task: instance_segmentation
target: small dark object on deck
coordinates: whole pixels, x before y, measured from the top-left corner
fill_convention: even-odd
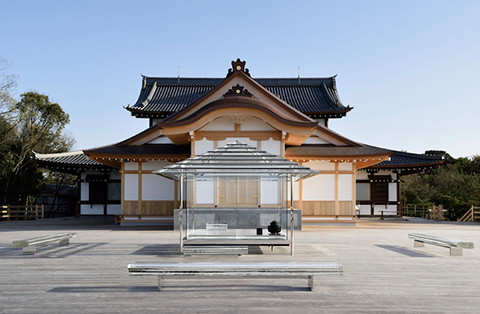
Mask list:
[[[263,228],[258,228],[256,229],[257,233],[256,231],[257,235],[263,235]]]
[[[272,221],[268,227],[268,231],[269,231],[271,235],[279,235],[280,231],[281,231],[281,227],[278,222],[274,220],[275,221]]]

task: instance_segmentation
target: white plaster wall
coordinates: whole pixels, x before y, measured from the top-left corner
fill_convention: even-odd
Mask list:
[[[353,186],[352,185],[352,175],[348,174],[339,174],[338,182],[339,184],[339,201],[352,201]]]
[[[322,171],[334,171],[335,169],[335,164],[327,161],[311,161],[303,163],[303,165],[312,169]]]
[[[330,142],[324,141],[326,140],[320,138],[317,136],[312,136],[308,138],[304,141],[304,144],[327,144]]]
[[[371,213],[371,206],[369,205],[358,205],[360,208],[360,215],[370,215]]]
[[[214,204],[215,202],[215,187],[213,179],[212,181],[197,181],[196,184],[196,203],[199,204]]]
[[[330,201],[335,200],[335,175],[331,174],[320,174],[304,180],[303,187],[303,200],[308,201],[322,200],[326,201]]]
[[[102,205],[95,205],[91,206],[87,204],[81,204],[80,207],[81,215],[103,215],[104,206]]]
[[[162,160],[158,161],[153,161],[143,162],[142,165],[142,170],[157,170],[169,165],[174,164],[171,162],[169,162]]]
[[[278,141],[271,139],[264,141],[261,142],[261,150],[265,150],[268,153],[273,154],[279,156],[281,153],[281,141]]]
[[[358,171],[356,174],[356,180],[368,180],[368,173],[364,171]]]
[[[245,144],[246,144],[253,147],[257,147],[257,141],[253,141],[248,138],[226,138],[225,140],[221,141],[218,142],[218,147],[222,147],[229,143],[233,143],[238,140],[238,142]]]
[[[389,201],[397,201],[397,184],[395,183],[389,183],[388,185]]]
[[[138,170],[138,163],[136,162],[125,162],[124,165],[124,170]]]
[[[107,207],[107,215],[117,215],[121,214],[121,205],[119,204],[108,204]]]
[[[210,150],[214,150],[214,141],[210,141],[206,139],[201,139],[203,140],[196,141],[194,142],[195,148],[194,147],[195,155],[200,155],[206,153]]]
[[[299,183],[298,181],[294,181],[293,186],[293,197],[294,201],[297,200],[299,200]],[[286,192],[287,197],[287,201],[290,201],[291,190],[290,189],[290,183],[284,182],[285,183],[281,185],[280,190],[281,188],[280,193],[284,193],[285,193],[285,185],[288,185],[287,191]],[[281,195],[283,194],[279,194]]]
[[[83,201],[88,201],[89,199],[89,183],[87,182],[81,182],[81,198],[79,198]]]
[[[384,215],[396,215],[397,211],[397,205],[386,205],[388,206],[382,205],[375,205],[374,210],[374,215],[381,215],[381,211],[384,211]]]
[[[199,129],[201,131],[235,131],[235,127],[233,121],[225,117],[221,117],[214,120]]]
[[[353,167],[352,169],[352,163],[344,162],[343,163],[339,163],[338,166],[339,171],[352,171]]]
[[[261,184],[261,204],[278,204],[279,202],[279,194],[278,196],[279,189],[278,182],[274,181],[262,181]]]
[[[125,174],[125,180],[124,184],[125,192],[124,190],[125,196],[125,200],[138,200],[138,175],[134,174]]]
[[[174,200],[174,181],[155,174],[142,174],[142,200],[151,201],[170,200]]]
[[[146,143],[151,144],[173,144],[173,143],[169,138],[165,136],[160,136],[162,137],[158,137]]]
[[[271,126],[267,123],[260,119],[253,117],[249,117],[249,118],[241,123],[241,131],[275,131],[276,129]]]

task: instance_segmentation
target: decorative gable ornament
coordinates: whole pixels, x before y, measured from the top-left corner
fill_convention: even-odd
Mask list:
[[[237,60],[231,62],[232,66],[232,68],[228,70],[227,76],[225,77],[228,77],[234,73],[237,72],[242,72],[246,74],[246,75],[250,77],[249,69],[245,67],[246,65],[246,61],[241,61],[238,57]]]
[[[239,96],[253,97],[253,95],[246,89],[242,86],[238,84],[236,86],[232,86],[232,88],[230,89],[223,95],[224,97]]]

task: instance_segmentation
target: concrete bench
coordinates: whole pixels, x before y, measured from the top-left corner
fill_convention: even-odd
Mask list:
[[[408,237],[414,240],[414,247],[424,247],[425,243],[438,246],[444,247],[450,249],[450,256],[462,256],[464,247],[466,249],[473,249],[474,246],[473,242],[463,242],[455,240],[447,239],[429,235],[414,233],[412,234],[408,234]]]
[[[59,246],[69,246],[69,239],[75,237],[77,233],[60,233],[56,234],[27,239],[26,240],[12,241],[12,247],[19,248],[23,248],[23,255],[34,255],[36,250],[36,246],[50,243],[59,242]]]
[[[199,276],[207,276],[211,278],[218,277],[243,277],[276,278],[307,278],[310,291],[314,291],[314,277],[318,275],[323,275],[327,274],[334,275],[343,275],[343,270],[341,264],[311,263],[281,263],[275,262],[253,263],[165,263],[143,264],[129,264],[127,268],[130,275],[158,275],[158,289],[161,290],[165,287],[164,282],[166,277]]]

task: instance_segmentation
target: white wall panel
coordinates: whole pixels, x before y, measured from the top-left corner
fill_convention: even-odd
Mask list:
[[[270,126],[270,125],[263,121],[257,118],[251,117],[241,123],[241,131],[272,131],[276,130],[276,129]]]
[[[388,206],[382,205],[375,205],[374,210],[374,215],[381,215],[381,211],[384,211],[384,215],[396,215],[397,211],[397,205],[386,205]]]
[[[262,181],[261,184],[261,204],[278,204],[279,202],[279,194],[278,196],[279,189],[278,182],[274,181]]]
[[[199,204],[214,204],[215,202],[215,183],[212,179],[212,181],[197,181],[196,184],[196,203]]]
[[[194,143],[195,147],[194,152],[195,150],[195,155],[201,155],[206,153],[210,150],[214,150],[214,141],[210,141],[206,139],[201,139],[203,140],[195,141]]]
[[[138,175],[134,174],[125,174],[125,180],[124,184],[125,192],[124,190],[125,196],[125,200],[138,200]]]
[[[356,174],[356,180],[368,180],[368,173],[364,171],[358,171]]]
[[[142,174],[142,200],[174,200],[174,181],[154,174]]]
[[[83,201],[88,201],[89,199],[89,183],[87,182],[82,182],[81,185],[81,198],[79,198]]]
[[[166,136],[162,136],[154,139],[148,142],[148,144],[173,144],[173,142],[167,137]]]
[[[108,204],[107,207],[107,215],[117,215],[121,214],[121,205],[119,204]]]
[[[264,141],[261,142],[261,150],[265,150],[268,153],[273,154],[279,156],[281,153],[281,143],[282,142],[271,139]]]
[[[153,161],[143,162],[142,165],[142,170],[157,170],[169,165],[174,164],[171,162],[169,162],[162,160],[158,161]]]
[[[218,143],[218,147],[222,147],[229,143],[235,143],[235,141],[237,141],[241,143],[246,144],[253,147],[257,147],[257,141],[253,141],[248,138],[226,138],[226,140],[220,141]]]
[[[352,169],[352,163],[344,162],[343,163],[339,163],[338,166],[339,171],[352,171],[353,167]]]
[[[360,215],[371,215],[371,206],[369,205],[359,205],[360,209]]]
[[[104,213],[104,206],[102,205],[95,205],[91,206],[87,204],[82,204],[80,207],[81,215],[103,215]]]
[[[200,129],[198,130],[203,131],[235,131],[235,127],[233,121],[227,118],[221,118],[215,119],[215,120],[209,123]]]
[[[317,136],[311,136],[305,140],[303,144],[327,144],[330,143],[324,140],[325,139],[320,138]]]
[[[303,200],[308,201],[322,200],[329,201],[335,200],[335,175],[331,174],[320,174],[304,180],[303,187]]]
[[[138,163],[136,162],[125,162],[124,165],[124,170],[138,170]]]
[[[335,164],[327,161],[311,161],[303,163],[303,165],[315,170],[324,171],[330,171],[335,170]]]
[[[348,174],[340,174],[339,177],[338,181],[339,185],[339,201],[352,201],[353,186],[352,185],[352,175]]]
[[[389,183],[388,186],[389,192],[388,190],[389,196],[389,201],[397,201],[397,184],[395,183]]]

